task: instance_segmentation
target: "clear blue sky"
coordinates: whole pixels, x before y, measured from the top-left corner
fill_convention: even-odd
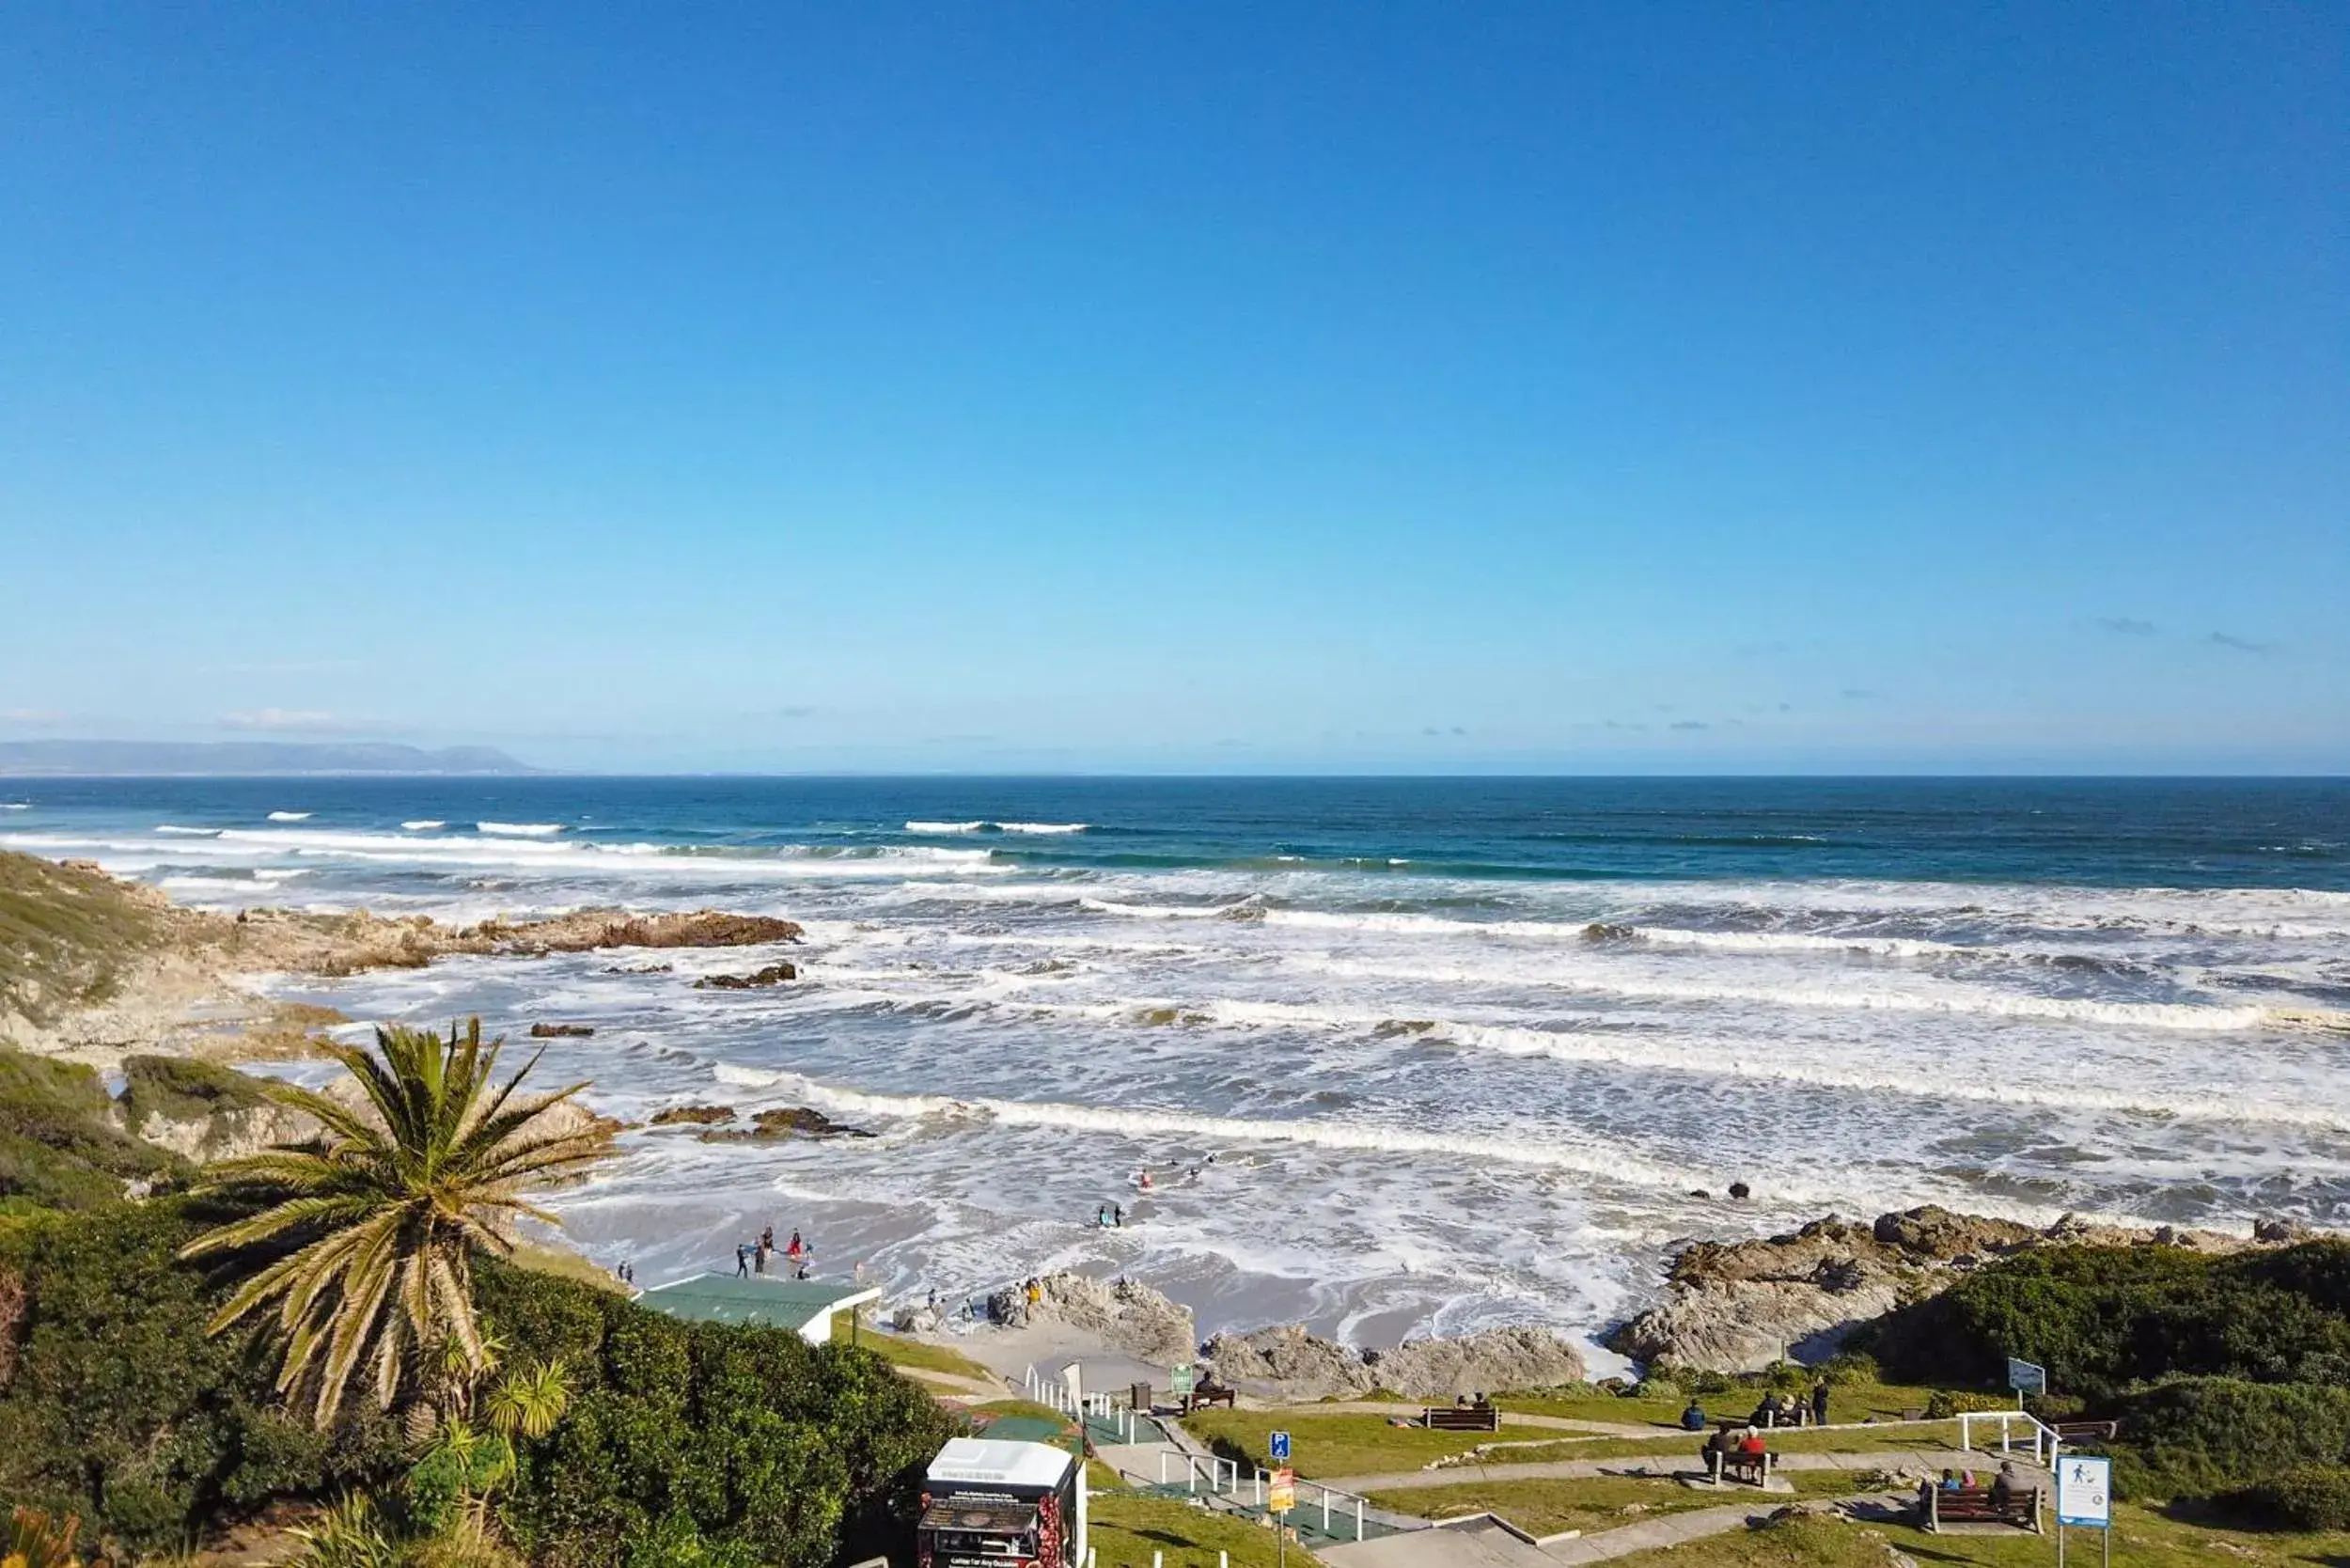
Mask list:
[[[2350,770],[2350,12],[2306,6],[1038,4],[704,8],[14,5],[0,17],[0,736],[349,736],[498,744],[546,764],[628,769]]]

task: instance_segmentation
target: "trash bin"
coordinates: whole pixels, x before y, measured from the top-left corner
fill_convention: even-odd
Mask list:
[[[1152,1385],[1142,1382],[1130,1385],[1130,1407],[1138,1413],[1149,1414],[1154,1407],[1154,1403]]]

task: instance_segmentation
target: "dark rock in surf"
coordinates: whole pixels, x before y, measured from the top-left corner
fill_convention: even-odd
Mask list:
[[[713,975],[696,980],[694,989],[744,990],[767,987],[797,979],[796,967],[788,962],[777,962],[748,975]]]
[[[533,1023],[528,1029],[529,1037],[537,1039],[571,1038],[584,1038],[592,1036],[596,1033],[594,1027],[571,1023]]]

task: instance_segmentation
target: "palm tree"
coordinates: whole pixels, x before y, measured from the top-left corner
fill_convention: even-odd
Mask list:
[[[269,1084],[265,1093],[319,1120],[324,1136],[311,1145],[277,1150],[209,1167],[196,1193],[258,1208],[258,1212],[202,1234],[180,1251],[188,1259],[291,1247],[246,1278],[211,1321],[216,1335],[273,1303],[284,1345],[278,1389],[290,1397],[306,1391],[321,1427],[334,1420],[352,1376],[363,1368],[382,1407],[446,1380],[451,1369],[478,1378],[494,1359],[473,1309],[470,1262],[477,1251],[506,1257],[515,1248],[514,1222],[525,1216],[559,1223],[526,1195],[578,1178],[612,1153],[612,1128],[602,1122],[556,1124],[547,1115],[588,1086],[583,1082],[546,1095],[517,1096],[538,1056],[501,1085],[493,1081],[503,1041],[483,1042],[477,1018],[461,1037],[395,1027],[376,1030],[376,1049],[329,1047],[364,1091],[357,1107],[295,1085]]]

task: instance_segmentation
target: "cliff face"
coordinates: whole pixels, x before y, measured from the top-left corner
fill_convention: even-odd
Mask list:
[[[1619,1353],[1658,1367],[1730,1372],[1757,1372],[1782,1358],[1815,1362],[1832,1354],[1855,1329],[1902,1305],[1937,1294],[1993,1258],[2041,1246],[2186,1246],[2217,1252],[2266,1244],[2219,1232],[2172,1230],[2138,1231],[2092,1226],[2068,1218],[2044,1229],[1930,1206],[1885,1215],[1866,1226],[1829,1216],[1789,1235],[1731,1244],[1700,1243],[1678,1253],[1668,1267],[1669,1298],[1613,1331],[1605,1341]]]

